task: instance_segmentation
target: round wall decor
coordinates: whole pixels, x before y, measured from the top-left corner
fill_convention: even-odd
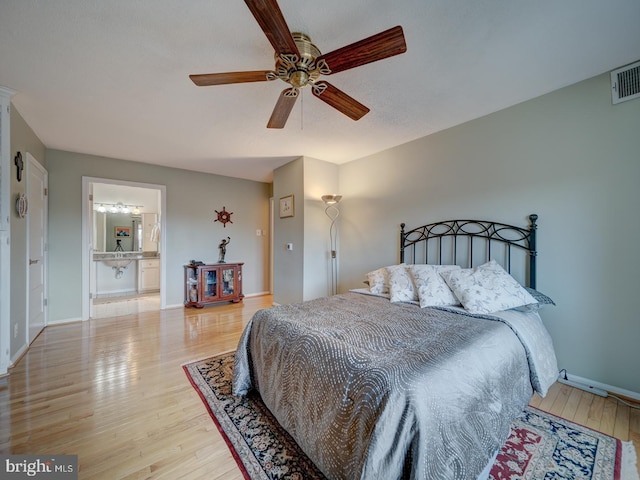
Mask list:
[[[25,194],[23,193],[18,195],[18,197],[16,201],[16,210],[20,218],[24,218],[26,216],[28,209],[28,202]]]
[[[215,211],[217,215],[217,219],[214,219],[214,222],[217,221],[221,222],[226,229],[226,222],[233,223],[230,216],[234,213],[226,211],[226,207],[224,205],[221,212],[216,210]]]

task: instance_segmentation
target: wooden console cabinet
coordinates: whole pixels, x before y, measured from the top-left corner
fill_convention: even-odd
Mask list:
[[[201,308],[207,305],[225,302],[241,302],[244,297],[242,290],[242,263],[219,263],[217,264],[195,265],[185,265],[185,306]]]

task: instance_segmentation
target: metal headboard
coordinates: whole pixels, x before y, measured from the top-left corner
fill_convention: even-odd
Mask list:
[[[510,273],[512,273],[512,252],[523,252],[523,266],[520,270],[529,287],[536,288],[536,221],[539,215],[529,214],[530,225],[526,228],[489,221],[469,220],[453,220],[433,223],[415,228],[405,232],[405,223],[401,223],[400,242],[400,263],[428,263],[443,264],[443,260],[448,263],[471,267],[494,258]]]

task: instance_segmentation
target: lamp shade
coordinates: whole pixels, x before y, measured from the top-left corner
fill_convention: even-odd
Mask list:
[[[342,196],[343,195],[333,194],[329,194],[327,195],[323,195],[321,198],[324,203],[328,205],[333,205],[337,203],[341,200]]]

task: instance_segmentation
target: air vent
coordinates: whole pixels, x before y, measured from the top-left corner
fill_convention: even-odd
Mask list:
[[[612,103],[615,104],[630,100],[637,98],[640,98],[640,61],[615,70],[611,72]]]

